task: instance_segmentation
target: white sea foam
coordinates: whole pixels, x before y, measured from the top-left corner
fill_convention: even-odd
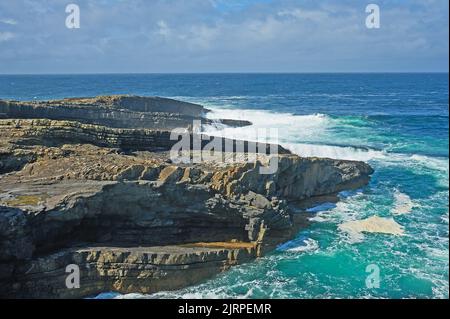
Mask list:
[[[328,211],[336,207],[336,205],[335,203],[331,203],[327,202],[310,208],[306,210],[309,213],[317,213],[323,211]]]
[[[397,189],[394,193],[394,206],[391,210],[392,215],[402,215],[411,213],[412,210],[415,206],[414,202],[411,199],[408,195],[403,193],[398,190]]]
[[[153,294],[143,294],[135,293],[127,294],[109,293],[105,293],[100,295],[95,298],[97,299],[126,299],[124,300],[131,299],[176,299],[180,298],[183,299],[219,299],[224,297],[217,293],[213,291],[193,292],[182,290],[178,291],[170,292],[160,292]]]
[[[129,294],[121,295],[117,295],[112,299],[145,299],[149,298],[145,295],[137,293],[131,293]]]
[[[330,204],[328,209],[321,210],[317,211],[313,217],[309,218],[310,221],[315,222],[320,222],[339,223],[353,220],[359,216],[357,212],[364,211],[366,202],[361,198],[357,195],[352,196],[340,201],[332,205]]]
[[[412,161],[420,163],[426,163],[427,166],[436,170],[439,170],[446,171],[448,175],[449,169],[449,161],[448,159],[432,157],[421,155],[413,154],[410,158]]]
[[[322,214],[322,212],[315,215],[315,216],[308,219],[309,221],[314,222],[321,223],[326,222],[328,221],[328,217],[327,219],[326,215]]]
[[[316,241],[310,238],[304,241],[304,245],[299,246],[288,249],[289,252],[308,252],[315,251],[319,249],[319,243]]]
[[[335,158],[334,159],[350,160],[369,161],[375,159],[381,159],[386,157],[385,153],[381,151],[370,149],[366,149],[351,147],[347,147],[327,145],[308,144],[296,143],[290,143],[285,146],[295,153],[301,156],[308,157]]]
[[[303,239],[305,238],[299,238],[292,240],[285,243],[279,246],[278,246],[277,250],[279,251],[296,252],[310,252],[315,251],[319,249],[319,243],[313,239],[309,238]]]
[[[212,109],[214,110],[207,115],[211,119],[226,119],[247,120],[252,122],[251,126],[235,128],[217,124],[204,127],[204,133],[211,135],[219,135],[236,139],[258,140],[255,137],[255,129],[263,129],[278,128],[278,135],[277,139],[268,137],[269,142],[279,143],[293,152],[301,156],[312,157],[335,158],[349,160],[357,160],[366,161],[377,158],[385,158],[384,152],[367,148],[363,148],[329,145],[323,145],[307,143],[298,143],[295,141],[304,141],[321,139],[328,129],[333,127],[335,120],[328,116],[323,114],[301,115],[295,115],[287,113],[273,113],[268,111],[260,110]]]
[[[397,236],[404,236],[404,227],[399,224],[394,220],[389,218],[384,218],[376,216],[373,216],[366,219],[346,222],[339,225],[340,230],[352,235],[358,237],[364,233],[374,233],[391,234]]]
[[[339,124],[339,120],[323,114],[301,115],[296,115],[288,113],[275,113],[263,110],[230,109],[218,108],[212,106],[212,111],[207,116],[211,119],[234,119],[251,121],[253,125],[247,127],[235,128],[219,125],[205,126],[205,133],[212,135],[218,134],[229,138],[255,140],[255,129],[260,129],[278,128],[279,135],[277,139],[268,138],[268,141],[278,143],[289,149],[300,156],[311,157],[331,158],[347,160],[371,161],[376,160],[382,165],[398,165],[414,167],[421,169],[431,169],[437,171],[442,175],[439,182],[443,187],[448,186],[449,162],[448,158],[439,158],[415,154],[389,153],[383,150],[379,150],[363,147],[328,145],[322,143],[313,143],[309,141],[325,141],[330,137],[325,135],[328,130]]]
[[[441,217],[442,221],[446,224],[448,225],[449,223],[449,211],[447,211],[446,214]]]
[[[252,122],[252,126],[242,127],[228,127],[213,125],[205,127],[204,132],[211,135],[219,134],[229,138],[255,140],[255,129],[266,129],[277,128],[279,133],[279,137],[272,137],[268,136],[268,141],[275,142],[283,144],[283,141],[288,141],[294,138],[295,140],[307,139],[312,137],[316,137],[325,131],[331,119],[327,116],[322,114],[308,115],[303,116],[286,113],[275,113],[259,110],[244,110],[222,109],[215,109],[207,115],[211,119],[224,119],[247,120]]]

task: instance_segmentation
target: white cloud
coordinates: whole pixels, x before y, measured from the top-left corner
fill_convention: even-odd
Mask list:
[[[16,20],[8,18],[3,18],[5,19],[0,19],[0,23],[11,25],[16,25],[19,23]]]
[[[13,33],[9,32],[0,32],[0,42],[5,42],[9,40],[14,38],[16,36]]]
[[[351,71],[366,70],[367,61],[371,61],[370,70],[398,70],[397,65],[410,69],[448,70],[448,3],[440,0],[423,4],[423,0],[411,0],[412,4],[382,0],[382,29],[374,31],[365,27],[365,5],[356,5],[350,1],[338,1],[325,0],[318,2],[290,0],[244,0],[240,1],[218,0],[155,0],[151,1],[139,0],[78,0],[82,8],[84,27],[77,31],[68,33],[64,25],[65,14],[63,6],[59,8],[59,0],[45,0],[46,5],[37,5],[31,0],[19,0],[8,2],[0,0],[0,32],[2,68],[13,68],[21,62],[33,61],[32,68],[66,68],[68,64],[75,69],[82,66],[90,72],[101,71],[147,71],[151,72],[188,71]],[[61,61],[61,65],[55,66],[55,61]]]
[[[302,16],[302,10],[298,9],[293,9],[295,10],[283,10],[279,12],[278,13],[277,15],[281,17],[288,17],[301,18]]]
[[[162,36],[167,38],[168,37],[172,34],[171,30],[165,21],[162,20],[157,23],[158,27],[158,31],[157,33]]]

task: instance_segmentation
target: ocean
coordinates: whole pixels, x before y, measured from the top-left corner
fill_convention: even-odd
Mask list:
[[[325,157],[367,161],[376,171],[369,185],[363,189],[340,193],[340,202],[325,204],[310,210],[311,226],[300,232],[294,240],[281,246],[272,253],[251,263],[239,266],[202,284],[172,292],[163,292],[146,296],[135,294],[124,296],[107,291],[98,298],[449,298],[449,91],[448,74],[195,74],[105,75],[0,75],[0,99],[39,100],[114,94],[128,94],[169,97],[201,104],[212,110],[209,117],[243,119],[253,122],[253,126],[245,128],[225,128],[224,135],[247,137],[256,128],[278,128],[280,143],[299,155]],[[405,236],[371,233],[356,237],[342,231],[338,226],[345,222],[367,218],[372,216],[392,218],[405,229]],[[366,284],[374,268],[378,270],[380,283],[374,286]],[[207,133],[214,133],[217,127],[209,127]]]

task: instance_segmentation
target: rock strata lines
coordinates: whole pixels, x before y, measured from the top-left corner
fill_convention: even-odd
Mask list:
[[[302,213],[316,196],[328,196],[344,190],[362,187],[367,184],[373,171],[369,165],[361,162],[299,157],[280,147],[280,154],[276,156],[278,170],[272,175],[259,175],[259,167],[268,163],[263,153],[256,163],[248,162],[243,154],[235,154],[239,161],[221,164],[213,161],[191,164],[175,164],[169,158],[168,127],[131,129],[117,127],[109,122],[88,123],[82,119],[54,119],[54,110],[61,107],[63,116],[67,109],[83,110],[79,114],[117,111],[161,113],[163,118],[172,118],[171,111],[193,118],[206,111],[199,106],[177,102],[165,110],[167,101],[135,97],[114,97],[107,97],[41,102],[0,102],[0,113],[7,113],[6,119],[0,119],[0,296],[20,298],[80,298],[107,291],[126,293],[149,293],[180,288],[201,282],[235,265],[255,259],[294,237],[308,223]],[[67,289],[65,267],[70,264],[79,265],[81,273],[80,289]],[[30,107],[38,110],[30,116]],[[52,108],[47,114],[41,110]]]

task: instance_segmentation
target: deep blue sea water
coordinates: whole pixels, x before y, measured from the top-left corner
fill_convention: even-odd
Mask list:
[[[165,292],[145,297],[154,298],[183,297],[270,298],[449,298],[449,91],[448,74],[205,74],[181,75],[75,75],[41,76],[0,76],[0,98],[20,100],[47,99],[114,94],[158,95],[199,103],[213,110],[211,117],[246,119],[254,123],[253,127],[240,129],[225,129],[225,134],[245,137],[254,128],[279,128],[279,142],[300,155],[329,157],[367,161],[374,167],[375,173],[369,185],[363,189],[342,193],[340,203],[320,206],[310,212],[313,224],[294,240],[271,254],[252,263],[240,266],[203,284],[174,292]],[[363,219],[372,216],[391,218],[404,227],[405,236],[397,236],[369,233],[357,238],[340,230],[339,225],[344,222]],[[367,288],[367,265],[376,265],[380,271],[380,288]],[[125,297],[143,297],[137,294]]]

